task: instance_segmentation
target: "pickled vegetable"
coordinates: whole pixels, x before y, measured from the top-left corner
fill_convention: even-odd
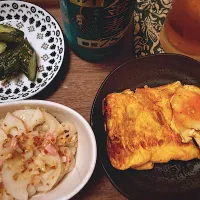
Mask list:
[[[2,42],[0,42],[0,54],[4,52],[5,51],[7,47],[6,43]]]
[[[27,39],[24,39],[24,32],[15,28],[8,26],[0,24],[0,80],[7,79],[16,76],[20,73],[22,72],[26,75],[29,80],[34,81],[36,77],[37,69],[37,56],[35,51],[30,44]]]
[[[21,71],[20,66],[19,55],[20,49],[18,46],[18,48],[11,50],[6,51],[0,55],[0,79],[3,79],[12,77],[18,75],[20,72]]]
[[[30,44],[27,40],[24,40],[20,51],[19,58],[21,62],[22,71],[23,71],[26,76],[27,76],[29,80],[34,81],[36,76],[37,68],[37,62],[36,53]]]
[[[0,41],[3,42],[11,42],[16,43],[20,42],[24,40],[24,32],[15,28],[8,26],[0,24]]]

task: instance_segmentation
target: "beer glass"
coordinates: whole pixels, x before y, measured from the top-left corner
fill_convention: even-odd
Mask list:
[[[166,53],[173,53],[182,54],[193,58],[199,61],[200,61],[200,0],[173,0],[172,3],[172,8],[169,12],[166,18],[163,26],[160,33],[160,41],[163,48]]]

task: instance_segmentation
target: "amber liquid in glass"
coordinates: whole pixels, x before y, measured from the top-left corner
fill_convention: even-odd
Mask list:
[[[166,53],[174,53],[183,54],[191,57],[195,59],[200,61],[200,0],[173,0],[172,7],[168,14],[163,27],[162,28],[160,35],[160,41],[163,48]]]

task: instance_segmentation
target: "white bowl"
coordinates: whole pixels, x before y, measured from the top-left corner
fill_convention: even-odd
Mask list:
[[[79,114],[75,111],[63,105],[58,104],[53,102],[40,100],[25,100],[23,101],[13,102],[0,104],[0,118],[4,117],[7,112],[11,112],[18,109],[24,108],[25,105],[32,108],[36,108],[38,107],[46,109],[50,113],[52,114],[61,122],[68,120],[75,124],[78,132],[78,145],[76,157],[76,164],[74,170],[64,177],[62,181],[52,190],[46,194],[40,194],[35,196],[30,199],[33,200],[64,200],[72,198],[76,194],[81,190],[88,181],[93,173],[96,162],[97,152],[96,142],[93,131],[87,121]]]

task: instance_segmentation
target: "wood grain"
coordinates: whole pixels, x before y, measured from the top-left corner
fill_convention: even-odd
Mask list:
[[[59,5],[59,0],[27,0],[29,1],[25,0],[27,2],[33,3],[40,6],[44,8],[56,8],[57,7],[58,9]]]
[[[124,47],[118,55],[112,56],[109,60],[98,63],[91,63],[83,60],[78,57],[71,51],[67,51],[63,65],[59,73],[52,83],[44,90],[38,95],[33,98],[38,99],[45,99],[59,103],[70,107],[79,112],[89,122],[91,108],[95,95],[101,84],[108,74],[114,69],[121,64],[133,58],[132,47],[132,27],[130,27],[125,39]],[[106,176],[101,165],[99,160],[97,160],[97,164],[94,172],[91,178],[85,187],[72,199],[75,200],[125,200],[126,198],[120,194],[114,186],[110,182]],[[62,20],[61,13],[58,7],[57,3],[55,7],[47,6],[44,2],[48,3],[53,6],[54,0],[43,0],[43,2],[40,0],[30,0],[37,4],[46,6],[47,10],[55,17],[62,27]]]

